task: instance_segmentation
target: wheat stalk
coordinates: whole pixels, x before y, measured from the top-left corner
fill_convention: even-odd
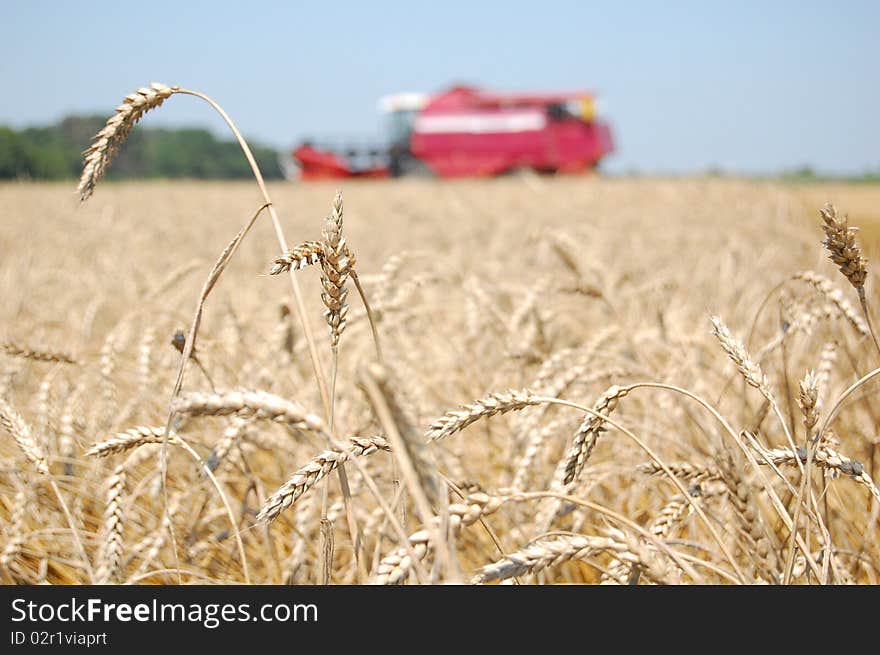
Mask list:
[[[541,421],[552,404],[548,402],[529,414],[521,421],[511,447],[518,453],[522,453],[516,466],[511,484],[513,488],[521,488],[528,470],[547,436],[552,433],[545,428],[541,428]],[[627,374],[624,369],[615,368],[589,373],[586,364],[575,365],[551,378],[549,370],[545,369],[550,360],[544,362],[531,388],[540,389],[542,397],[559,398],[572,384],[585,385],[600,379],[614,378]],[[589,346],[586,353],[578,361],[586,361],[592,356]]]
[[[78,415],[81,398],[85,390],[83,384],[77,384],[73,390],[66,399],[59,420],[57,440],[57,446],[60,453],[65,460],[65,475],[72,475],[74,466],[73,460],[76,453],[76,443],[85,428],[85,423],[82,417]]]
[[[395,455],[403,470],[405,479],[419,506],[423,521],[427,522],[430,512],[430,505],[436,505],[441,499],[442,487],[438,480],[436,463],[428,447],[421,436],[405,406],[399,390],[399,385],[392,384],[390,371],[378,363],[360,369],[360,381],[380,422],[384,426],[390,442],[395,449]]]
[[[37,415],[37,419],[36,423],[39,442],[44,449],[50,449],[49,442],[50,434],[54,432],[54,419],[53,386],[57,377],[61,367],[51,367],[42,380],[36,395]]]
[[[380,362],[359,368],[358,381],[368,400],[394,451],[396,467],[392,471],[395,486],[400,485],[400,478],[411,496],[418,514],[426,528],[429,539],[438,556],[438,566],[434,568],[436,576],[446,573],[451,577],[459,576],[454,568],[453,557],[445,537],[447,531],[449,516],[442,494],[444,488],[440,480],[435,460],[403,405],[397,387],[391,383],[389,371]],[[389,521],[396,522],[394,530],[404,534],[403,528],[392,513],[388,513]],[[439,523],[435,524],[432,519],[435,506],[440,506],[441,515]],[[425,577],[423,569],[417,561],[417,567],[420,579]],[[405,549],[412,553],[416,552],[408,542]]]
[[[723,349],[734,363],[748,385],[758,389],[764,397],[778,419],[788,441],[791,446],[795,447],[794,440],[788,426],[788,422],[782,414],[774,395],[770,389],[769,382],[759,363],[750,356],[743,343],[734,337],[720,317],[712,315],[713,332]]]
[[[121,347],[122,330],[126,327],[122,324],[115,329],[109,332],[105,338],[100,351],[99,368],[102,384],[101,391],[103,406],[104,427],[109,428],[112,424],[113,419],[117,412],[117,387],[114,377],[117,365],[118,355]]]

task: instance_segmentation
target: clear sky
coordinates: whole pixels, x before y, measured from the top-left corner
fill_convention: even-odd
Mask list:
[[[0,123],[16,127],[51,122],[71,112],[109,112],[126,93],[153,80],[202,90],[224,106],[247,136],[278,147],[288,147],[305,135],[324,137],[380,134],[381,120],[375,103],[382,94],[403,90],[436,91],[453,82],[470,82],[502,90],[593,89],[599,94],[619,147],[607,167],[613,171],[686,172],[717,166],[738,172],[770,172],[807,163],[822,171],[841,173],[880,169],[880,2],[624,2],[508,1],[360,2],[167,1],[63,2],[0,0]],[[194,98],[176,97],[143,122],[154,125],[206,125],[219,132],[223,126]]]

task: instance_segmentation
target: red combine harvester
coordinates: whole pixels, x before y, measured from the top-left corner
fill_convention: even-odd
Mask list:
[[[602,158],[614,150],[609,126],[596,119],[594,97],[588,93],[497,94],[466,86],[456,86],[436,96],[408,93],[392,95],[382,99],[379,107],[390,116],[391,137],[390,146],[384,149],[332,149],[305,142],[292,152],[303,180],[360,177],[394,177],[407,174],[435,175],[442,177],[490,176],[524,168],[544,172],[582,172],[594,168]]]

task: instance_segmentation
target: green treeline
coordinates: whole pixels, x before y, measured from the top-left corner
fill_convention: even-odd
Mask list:
[[[250,168],[236,142],[219,140],[206,129],[170,129],[138,127],[132,130],[107,172],[108,179],[135,178],[246,178],[251,176]],[[17,131],[0,126],[0,179],[38,179],[53,180],[79,177],[82,165],[82,152],[105,123],[105,117],[96,116],[82,117],[67,117],[53,126],[28,128]],[[254,155],[265,177],[270,179],[283,177],[277,155],[273,149],[250,144]]]

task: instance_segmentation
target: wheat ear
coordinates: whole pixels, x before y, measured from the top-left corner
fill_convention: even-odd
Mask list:
[[[324,256],[321,262],[323,274],[321,280],[323,289],[322,299],[326,307],[325,318],[330,329],[331,345],[336,348],[340,337],[346,326],[348,309],[346,284],[351,270],[355,265],[354,259],[347,247],[343,233],[343,201],[341,192],[337,191],[332,204],[330,215],[325,219],[322,231]]]
[[[471,580],[473,584],[482,584],[495,580],[504,580],[530,573],[536,573],[546,568],[573,559],[584,559],[592,557],[606,549],[613,549],[616,544],[611,538],[582,535],[565,535],[539,539],[491,564],[481,567]]]
[[[93,457],[106,457],[110,455],[120,454],[144,444],[163,444],[164,426],[137,426],[124,432],[115,435],[103,441],[95,443],[86,450],[85,455]],[[176,434],[172,432],[168,436],[169,443],[177,446],[180,442]]]
[[[710,466],[699,466],[686,462],[674,462],[666,465],[670,472],[678,479],[697,482],[721,480],[722,474],[717,468]],[[638,471],[647,475],[659,476],[665,475],[665,471],[654,461],[641,464],[636,467]]]
[[[804,424],[808,437],[818,421],[819,415],[818,405],[819,391],[819,382],[816,373],[810,369],[799,383],[799,392],[797,400],[799,406],[804,416]]]
[[[95,584],[105,584],[111,582],[117,575],[122,556],[124,541],[124,514],[122,503],[126,479],[126,473],[125,464],[116,467],[107,484],[107,492],[105,510],[103,517],[103,533],[104,539],[98,560]]]
[[[859,290],[863,288],[867,277],[867,261],[863,256],[860,248],[856,241],[857,228],[848,226],[848,217],[844,216],[841,221],[838,217],[837,210],[831,203],[826,203],[819,211],[824,223],[822,227],[826,237],[823,243],[829,254],[829,258],[837,265],[840,271],[850,282],[855,289]]]
[[[766,376],[758,363],[752,359],[742,343],[734,337],[722,319],[717,316],[712,316],[713,333],[718,340],[722,348],[734,363],[748,384],[759,390],[771,403],[775,402]]]
[[[469,526],[485,516],[494,513],[507,499],[502,496],[491,496],[481,491],[466,496],[461,502],[449,505],[449,529],[451,534],[457,534],[462,527]],[[406,548],[399,548],[381,560],[375,572],[372,583],[378,585],[391,585],[403,582],[413,567],[412,557]],[[410,535],[408,539],[411,549],[420,561],[424,560],[432,549],[431,530],[424,528]],[[440,517],[435,516],[432,520],[434,530],[440,525]]]
[[[601,434],[605,431],[604,420],[590,413],[584,419],[574,436],[571,446],[566,456],[562,481],[564,485],[571,484],[580,473],[590,456]],[[607,390],[594,405],[593,409],[597,414],[608,415],[617,407],[619,400],[629,393],[629,388],[614,385]]]
[[[675,571],[654,551],[630,535],[620,530],[610,529],[605,537],[586,535],[563,535],[544,538],[531,543],[522,549],[480,569],[471,580],[475,584],[481,584],[493,580],[504,580],[517,576],[536,572],[572,559],[583,559],[594,556],[603,551],[611,551],[619,560],[641,568],[647,578],[659,584],[676,584],[678,576]]]
[[[32,463],[41,474],[48,475],[49,471],[46,455],[33,436],[30,427],[16,410],[5,400],[0,399],[0,424],[12,437],[28,461]]]
[[[22,358],[40,362],[49,362],[69,364],[78,364],[77,360],[70,354],[61,352],[42,349],[37,349],[7,341],[0,345],[0,349],[8,356]]]
[[[103,129],[98,132],[89,148],[84,153],[84,164],[77,191],[83,202],[91,196],[97,183],[103,176],[113,157],[127,137],[129,132],[146,112],[160,106],[168,97],[179,91],[179,87],[172,87],[159,83],[153,83],[149,87],[143,88],[125,97],[122,104],[116,108],[115,114],[108,119]]]
[[[287,252],[281,257],[274,260],[272,269],[270,270],[269,275],[277,275],[291,270],[295,271],[304,269],[308,266],[322,262],[324,255],[324,246],[322,242],[318,241],[306,241]]]
[[[45,475],[49,478],[49,484],[64,514],[84,567],[90,580],[94,578],[90,562],[77,530],[75,522],[55,480],[49,476],[48,463],[45,454],[33,438],[30,427],[12,406],[0,397],[0,426],[9,432],[26,457],[36,468],[39,473]]]
[[[868,326],[855,309],[845,297],[842,290],[826,277],[813,271],[807,270],[798,272],[791,278],[804,282],[809,285],[825,298],[825,300],[836,308],[839,314],[843,316],[861,335],[866,337],[871,334]]]
[[[327,432],[324,421],[318,416],[308,412],[296,403],[264,391],[236,390],[238,391],[218,391],[217,393],[191,392],[180,394],[172,403],[171,408],[173,413],[195,416],[211,415],[216,416],[236,415],[274,421],[288,425],[293,428],[307,430],[323,434]]]
[[[730,502],[739,526],[739,533],[746,543],[741,548],[752,565],[752,577],[759,577],[769,583],[779,582],[778,571],[778,562],[775,551],[771,544],[767,529],[762,519],[751,483],[746,479],[730,457],[723,457],[720,461],[723,473],[721,480],[727,488]]]
[[[213,471],[217,469],[222,462],[226,459],[232,448],[242,440],[247,434],[251,426],[250,421],[236,416],[224,430],[221,439],[216,442],[208,458],[205,463],[209,470]]]
[[[459,410],[451,410],[431,424],[426,433],[426,438],[432,441],[444,438],[462,430],[479,419],[522,409],[529,406],[540,405],[543,401],[536,398],[529,389],[517,390],[511,390],[493,393],[468,405],[463,405]]]
[[[294,473],[291,478],[267,499],[257,517],[257,522],[270,522],[276,519],[280,513],[292,505],[318,482],[350,458],[369,455],[379,451],[391,451],[388,442],[382,436],[352,437],[346,450],[331,449],[321,452]]]
[[[721,318],[717,316],[712,316],[713,333],[723,349],[742,375],[747,384],[757,389],[764,397],[778,419],[788,441],[791,446],[795,447],[793,437],[786,421],[770,388],[769,382],[759,363],[751,357],[742,342],[735,338]]]
[[[828,251],[830,259],[837,265],[840,271],[857,291],[860,302],[868,327],[876,348],[880,353],[880,344],[873,327],[868,307],[865,289],[865,284],[867,277],[867,260],[862,256],[862,252],[855,238],[858,228],[848,226],[848,217],[844,217],[842,221],[838,219],[837,212],[832,203],[827,203],[819,210],[824,223],[823,227],[826,237],[823,244]]]
[[[0,568],[8,569],[19,553],[25,541],[25,520],[28,507],[29,494],[24,487],[17,489],[12,511],[4,531],[6,535],[6,543],[0,555]]]
[[[861,462],[852,459],[827,446],[820,446],[812,452],[813,464],[827,471],[833,475],[847,475],[856,482],[862,485],[880,502],[880,492],[872,479]],[[789,448],[776,448],[763,451],[764,455],[775,465],[797,466],[807,461],[807,452],[805,447],[799,447],[794,451]],[[765,460],[759,459],[758,464],[765,464]]]

